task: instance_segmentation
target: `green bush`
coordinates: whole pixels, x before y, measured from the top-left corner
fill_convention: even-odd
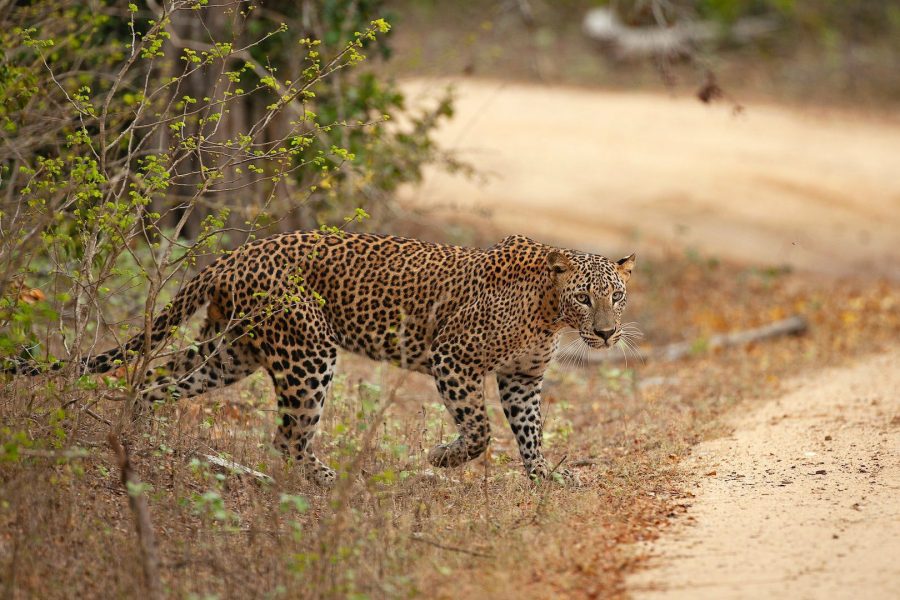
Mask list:
[[[74,4],[57,0],[40,0],[0,8],[0,123],[5,141],[0,147],[0,318],[6,326],[0,334],[0,351],[8,356],[30,346],[29,356],[48,353],[47,339],[66,340],[58,354],[77,354],[98,344],[107,330],[120,340],[132,334],[122,320],[138,305],[147,316],[185,274],[217,253],[271,231],[383,218],[397,185],[420,178],[423,165],[443,159],[431,137],[438,120],[453,114],[448,95],[432,111],[409,115],[400,89],[365,66],[370,57],[385,61],[390,55],[388,23],[380,0],[340,0],[266,3],[265,9],[239,1],[180,0],[144,6],[102,1]],[[41,294],[39,303],[27,298],[32,289]]]

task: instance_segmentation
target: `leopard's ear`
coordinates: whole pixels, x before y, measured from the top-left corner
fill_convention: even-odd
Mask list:
[[[571,261],[563,253],[556,251],[551,251],[547,256],[547,264],[551,273],[556,276],[564,274],[572,269]]]
[[[635,261],[635,255],[633,252],[631,255],[623,258],[616,261],[616,268],[619,275],[623,282],[627,283],[631,276]]]

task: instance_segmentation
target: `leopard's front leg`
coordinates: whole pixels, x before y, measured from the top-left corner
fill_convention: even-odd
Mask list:
[[[497,373],[501,404],[512,431],[516,439],[525,469],[529,476],[536,479],[543,479],[558,475],[565,483],[578,485],[578,476],[563,467],[552,471],[542,453],[542,443],[543,421],[541,409],[541,394],[543,374]]]
[[[453,418],[459,433],[458,438],[448,444],[441,444],[433,448],[428,455],[432,465],[440,467],[453,467],[458,466],[481,455],[486,450],[490,440],[490,428],[485,407],[483,389],[484,375],[473,367],[461,364],[452,356],[437,351],[433,356],[432,372],[442,399],[445,406]]]

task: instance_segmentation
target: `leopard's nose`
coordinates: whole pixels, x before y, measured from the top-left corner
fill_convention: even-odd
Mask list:
[[[594,329],[594,333],[604,341],[608,341],[611,336],[615,333],[615,328],[608,329]]]

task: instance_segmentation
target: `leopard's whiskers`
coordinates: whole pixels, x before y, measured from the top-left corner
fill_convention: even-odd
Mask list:
[[[626,349],[629,351],[644,364],[645,362],[642,354],[636,346],[636,338],[634,334],[624,334],[619,338],[622,343],[624,353]],[[626,362],[627,364],[627,357]]]

